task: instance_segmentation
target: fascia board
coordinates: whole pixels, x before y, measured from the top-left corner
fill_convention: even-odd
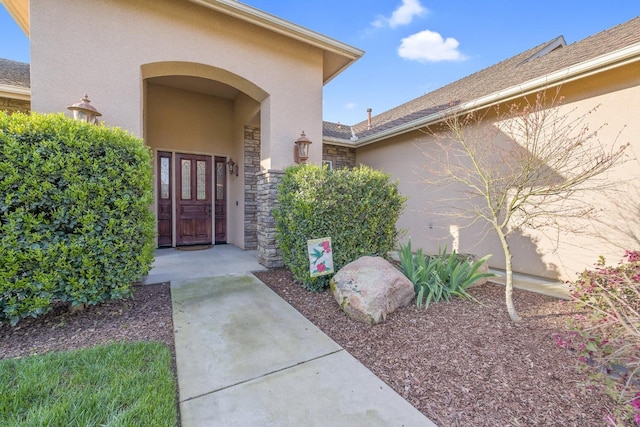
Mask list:
[[[10,98],[15,99],[21,100],[30,101],[31,97],[31,93],[30,89],[0,84],[0,97]]]
[[[323,143],[327,143],[331,145],[338,146],[340,146],[350,148],[356,148],[356,144],[350,141],[339,138],[329,137],[323,137]]]

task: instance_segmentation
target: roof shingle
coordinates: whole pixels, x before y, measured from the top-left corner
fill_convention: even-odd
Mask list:
[[[30,68],[29,64],[0,58],[0,85],[19,87],[24,88],[30,88]]]
[[[640,16],[627,22],[601,32],[569,45],[564,45],[562,36],[556,38],[440,88],[380,114],[372,118],[372,128],[368,130],[368,124],[366,120],[354,125],[353,128],[358,137],[370,136],[402,125],[434,113],[455,103],[471,101],[527,82],[635,44],[640,43]],[[330,127],[325,121],[325,132]],[[350,126],[342,126],[349,130]]]

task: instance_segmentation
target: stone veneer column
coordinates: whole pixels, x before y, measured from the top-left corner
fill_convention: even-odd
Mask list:
[[[275,222],[271,211],[277,206],[277,190],[278,184],[284,176],[284,172],[279,170],[267,170],[257,173],[257,226],[258,248],[258,262],[268,268],[283,267],[283,263],[280,250],[277,246],[275,235]]]
[[[248,126],[245,126],[244,133],[244,231],[244,248],[247,250],[256,250],[258,246],[257,204],[257,175],[260,170],[260,128]]]

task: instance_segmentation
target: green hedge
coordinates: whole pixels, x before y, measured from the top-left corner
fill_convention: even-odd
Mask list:
[[[309,290],[318,291],[328,286],[331,275],[310,278],[307,240],[331,236],[334,267],[335,271],[364,255],[377,255],[385,257],[396,247],[398,235],[396,223],[406,200],[399,192],[396,183],[390,182],[388,175],[364,166],[354,169],[341,169],[331,170],[311,165],[288,167],[279,186],[278,206],[274,211],[277,241],[285,264],[291,271],[295,279]]]
[[[8,115],[0,112],[0,321],[10,321],[13,325],[22,318],[46,313],[55,301],[62,301],[74,306],[127,297],[131,294],[130,285],[149,271],[153,259],[154,237],[154,220],[149,208],[152,201],[152,178],[150,153],[140,140],[120,129],[91,125],[68,119],[62,115],[20,114]]]

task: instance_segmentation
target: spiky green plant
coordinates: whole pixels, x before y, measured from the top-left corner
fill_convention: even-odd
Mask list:
[[[432,256],[425,255],[420,248],[413,254],[410,239],[407,245],[402,245],[399,254],[401,269],[405,275],[413,284],[417,295],[416,306],[427,308],[433,302],[438,302],[442,300],[450,301],[453,296],[477,301],[467,292],[468,288],[482,278],[494,276],[494,274],[477,272],[479,268],[488,260],[491,255],[486,256],[476,261],[468,257],[457,254],[455,250],[448,254],[446,248],[439,250],[438,255]]]

